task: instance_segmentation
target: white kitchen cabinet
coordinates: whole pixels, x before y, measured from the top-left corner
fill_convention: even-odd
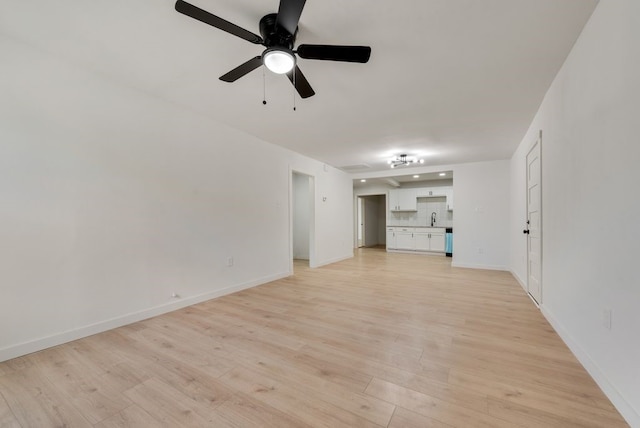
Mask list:
[[[439,197],[447,195],[448,187],[430,187],[428,188],[416,188],[416,197]]]
[[[392,211],[397,211],[399,207],[399,190],[395,189],[393,189],[388,191],[388,200],[389,210]]]
[[[389,190],[389,195],[388,199],[389,203],[389,210],[393,212],[402,211],[417,211],[418,205],[417,200],[418,198],[441,197],[446,197],[447,211],[453,211],[453,191],[452,187],[429,187],[427,188],[417,188],[395,189]]]
[[[420,251],[445,252],[445,228],[416,228],[414,235],[414,247],[416,251]]]
[[[434,252],[445,253],[445,228],[426,228],[418,227],[414,228],[408,227],[387,227],[387,250],[394,250],[423,252]]]
[[[445,229],[441,229],[441,231],[434,231],[429,233],[430,237],[430,251],[439,252],[445,252]]]
[[[418,229],[414,234],[414,249],[417,251],[430,251],[429,233],[425,232],[418,231],[422,229]]]
[[[411,188],[407,189],[393,189],[389,191],[389,207],[390,211],[417,211],[417,194],[416,189]]]
[[[386,238],[386,248],[389,249],[397,249],[395,230],[396,229],[392,227],[388,227],[387,229]]]
[[[413,232],[413,228],[395,228],[396,245],[396,249],[401,250],[414,250]]]

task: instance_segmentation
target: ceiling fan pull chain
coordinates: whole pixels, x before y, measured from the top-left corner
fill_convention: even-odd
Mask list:
[[[265,105],[267,104],[266,97],[266,81],[265,72],[265,68],[264,63],[262,68],[263,74],[263,105]]]
[[[296,111],[296,70],[294,66],[293,73],[293,111]]]

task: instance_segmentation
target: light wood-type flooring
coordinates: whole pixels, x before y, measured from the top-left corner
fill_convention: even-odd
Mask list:
[[[0,364],[0,427],[8,427],[296,427],[613,427],[628,426],[509,273],[452,268],[448,258],[422,255],[390,254],[378,249],[362,249],[352,259],[313,270],[297,262],[294,276]]]

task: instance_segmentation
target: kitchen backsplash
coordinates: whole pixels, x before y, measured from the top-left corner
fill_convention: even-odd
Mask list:
[[[417,211],[409,212],[396,212],[390,211],[387,224],[389,226],[431,226],[431,213],[436,212],[436,221],[435,225],[438,227],[453,227],[453,212],[447,210],[446,197],[432,197],[430,198],[417,198]]]

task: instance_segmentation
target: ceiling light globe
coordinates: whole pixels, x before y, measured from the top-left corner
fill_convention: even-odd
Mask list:
[[[274,73],[279,74],[283,74],[287,73],[293,69],[295,65],[295,58],[293,52],[284,48],[269,48],[263,54],[263,62],[268,69]]]

